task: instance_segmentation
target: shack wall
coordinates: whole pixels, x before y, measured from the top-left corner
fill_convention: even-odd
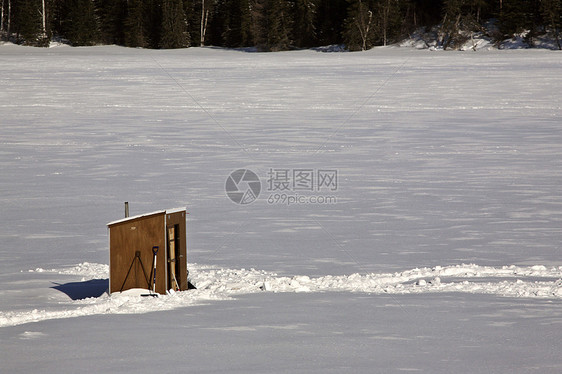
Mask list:
[[[164,212],[116,223],[109,226],[110,256],[110,293],[133,288],[152,289],[152,281],[151,274],[153,267],[153,246],[158,246],[156,274],[156,292],[164,294],[166,290],[166,248],[165,217]],[[140,251],[140,259],[143,266],[135,258],[136,251]],[[142,266],[146,272],[146,278],[143,272]],[[130,268],[129,277],[126,276]]]

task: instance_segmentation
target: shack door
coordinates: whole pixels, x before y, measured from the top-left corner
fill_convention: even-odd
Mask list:
[[[181,279],[179,279],[181,274],[180,267],[180,262],[178,259],[180,250],[180,246],[179,225],[171,225],[167,227],[168,255],[168,288],[176,291],[180,290]]]

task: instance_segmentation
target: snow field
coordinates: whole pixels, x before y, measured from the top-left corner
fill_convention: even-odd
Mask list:
[[[35,49],[6,45],[0,47],[0,360],[0,371],[12,373],[96,372],[129,373],[179,372],[232,373],[387,373],[409,371],[433,373],[560,373],[561,274],[562,200],[562,106],[562,62],[559,52],[545,50],[449,52],[390,47],[359,53],[327,53],[304,51],[263,54],[209,48],[168,51],[152,51],[112,47]],[[139,296],[145,289],[107,296],[107,223],[123,216],[123,201],[129,201],[133,215],[176,206],[188,206],[188,259],[192,280],[200,289],[155,298]],[[338,169],[337,204],[268,204],[267,184],[269,169]],[[224,192],[227,175],[238,168],[251,168],[262,180],[262,196],[246,207],[231,203]]]

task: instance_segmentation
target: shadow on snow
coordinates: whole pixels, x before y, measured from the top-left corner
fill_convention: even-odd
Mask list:
[[[67,294],[72,300],[78,300],[93,297],[99,297],[108,290],[109,284],[109,279],[94,279],[89,281],[77,282],[72,282],[63,284],[53,283],[57,286],[50,287]]]

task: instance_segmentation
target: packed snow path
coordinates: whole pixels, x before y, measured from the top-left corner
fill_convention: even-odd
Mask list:
[[[506,297],[553,298],[562,299],[562,267],[547,267],[540,265],[522,267],[518,266],[489,267],[470,264],[429,268],[418,268],[396,273],[373,273],[364,275],[358,274],[334,276],[330,275],[314,278],[304,275],[288,277],[253,269],[230,269],[192,264],[192,282],[197,286],[197,290],[172,293],[155,298],[147,298],[139,296],[147,290],[130,290],[108,296],[106,292],[102,297],[61,301],[62,308],[3,312],[0,313],[0,327],[17,325],[51,319],[66,318],[100,314],[123,314],[144,313],[171,309],[204,303],[211,300],[227,300],[237,295],[261,292],[359,292],[373,294],[389,294],[393,295],[431,293],[459,293],[488,294]],[[71,268],[46,270],[39,268],[29,272],[45,272],[83,276],[82,280],[106,278],[108,273],[108,265],[83,263]]]

